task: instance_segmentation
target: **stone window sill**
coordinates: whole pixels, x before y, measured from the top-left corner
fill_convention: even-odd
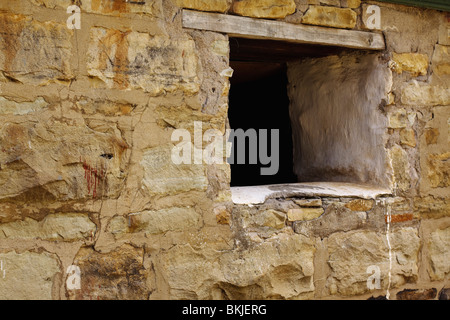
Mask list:
[[[232,197],[232,201],[236,204],[244,204],[251,205],[264,203],[267,200],[273,198],[298,197],[353,197],[367,199],[375,199],[380,196],[391,195],[391,190],[387,188],[377,187],[371,185],[350,183],[334,182],[311,182],[307,183],[284,184],[240,187],[231,187]]]

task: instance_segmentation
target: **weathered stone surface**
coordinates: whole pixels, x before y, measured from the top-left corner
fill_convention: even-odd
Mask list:
[[[4,98],[5,97],[0,97],[0,115],[24,115],[44,110],[49,104],[41,97],[31,102],[18,102]]]
[[[431,280],[441,280],[448,279],[450,272],[450,264],[448,263],[450,260],[450,227],[445,229],[439,229],[433,232],[430,237],[428,241],[428,245],[430,264],[430,268],[429,272]]]
[[[202,225],[201,215],[192,208],[175,208],[164,209],[155,211],[145,211],[128,215],[127,217],[121,217],[123,216],[113,218],[109,225],[108,231],[114,234],[118,234],[140,232],[144,232],[147,234],[159,234],[171,231],[179,231],[191,229],[199,229]]]
[[[407,126],[407,122],[408,120],[406,110],[403,108],[399,108],[401,109],[396,109],[389,113],[388,116],[388,127],[396,129],[400,128],[404,128]]]
[[[134,13],[154,15],[159,14],[160,8],[158,1],[145,0],[137,2],[126,0],[116,0],[112,1],[106,0],[85,0],[81,1],[65,0],[30,0],[32,3],[52,9],[62,9],[66,10],[68,7],[74,4],[79,6],[82,12],[96,13],[106,15],[119,16],[126,13]]]
[[[402,145],[406,145],[414,148],[416,145],[415,131],[413,129],[409,128],[404,128],[400,130],[400,142]]]
[[[394,65],[393,69],[399,74],[401,74],[404,72],[408,72],[414,77],[427,74],[428,67],[429,63],[429,59],[426,54],[414,53],[393,53],[393,59]]]
[[[208,11],[219,12],[223,13],[229,10],[232,2],[232,0],[176,0],[176,4],[180,7],[196,10],[203,11]]]
[[[425,135],[425,140],[427,145],[436,144],[437,144],[440,133],[438,128],[427,128],[424,133]]]
[[[80,249],[75,258],[73,264],[79,267],[81,272],[81,290],[68,290],[69,299],[74,300],[147,300],[154,287],[152,280],[153,276],[152,272],[145,264],[144,250],[139,248],[135,248],[129,245],[124,245],[108,253],[99,253],[88,247]]]
[[[406,289],[397,293],[396,296],[397,300],[430,300],[435,298],[437,293],[437,292],[436,288],[432,288],[430,289],[425,289],[421,290],[415,289]]]
[[[243,16],[258,18],[281,19],[295,12],[296,6],[294,0],[240,0],[238,1],[234,1],[232,8],[233,13]]]
[[[346,8],[341,8],[318,6],[311,6],[305,14],[301,23],[315,25],[338,28],[342,28],[351,29],[356,26],[356,22],[357,14],[352,9]]]
[[[352,9],[360,7],[361,4],[361,0],[341,0],[341,6],[344,7],[352,8]]]
[[[324,213],[324,209],[322,208],[299,208],[297,209],[290,209],[288,212],[288,220],[291,221],[305,221],[315,219],[319,217]]]
[[[407,190],[410,186],[411,174],[409,173],[410,167],[407,155],[405,150],[404,150],[399,146],[397,145],[388,150],[390,157],[394,175],[394,183],[398,189],[403,191]]]
[[[112,29],[92,28],[90,35],[90,42],[87,57],[87,69],[90,77],[100,79],[108,88],[121,89],[141,89],[150,94],[154,95],[181,90],[189,95],[199,91],[199,81],[197,73],[198,63],[198,58],[195,51],[195,44],[193,40],[188,38],[173,40],[164,36],[152,36],[148,33],[134,32],[124,32]]]
[[[322,205],[322,199],[295,199],[294,202],[300,206],[303,207],[321,207]]]
[[[401,98],[402,103],[410,105],[425,105],[429,106],[446,105],[450,105],[450,88],[441,86],[424,85],[420,85],[417,83],[410,83],[404,87],[402,91]]]
[[[440,291],[439,296],[439,298],[437,299],[442,300],[450,300],[450,288],[444,288]]]
[[[316,219],[308,221],[300,221],[294,222],[294,232],[305,235],[309,237],[319,237],[324,238],[329,236],[334,233],[342,231],[346,232],[348,231],[360,229],[366,229],[377,230],[384,229],[385,224],[384,219],[384,214],[385,208],[381,207],[382,206],[376,208],[369,214],[358,211],[353,211],[345,207],[345,205],[337,203],[328,206],[322,216]]]
[[[444,198],[440,198],[429,196],[425,197],[414,197],[414,208],[415,212],[419,213],[421,216],[429,218],[439,218],[444,216],[448,216],[450,212],[450,200]]]
[[[427,161],[428,166],[428,171],[427,176],[432,188],[444,188],[450,186],[450,152],[440,154],[429,154]]]
[[[91,221],[87,215],[83,214],[54,214],[46,216],[44,220],[38,221],[26,217],[23,221],[12,222],[4,224],[0,224],[0,239],[16,239],[29,240],[38,239],[54,241],[65,241],[86,240],[93,239],[96,229],[96,225]]]
[[[0,43],[0,75],[3,74],[3,78],[7,80],[38,85],[43,85],[52,82],[67,81],[74,78],[70,64],[72,54],[72,32],[68,29],[66,25],[50,21],[46,22],[41,22],[34,20],[30,17],[22,15],[5,14],[3,12],[0,16],[0,28],[2,30],[2,40]]]
[[[53,283],[58,273],[62,272],[59,261],[55,255],[44,252],[40,253],[28,251],[18,253],[12,251],[5,253],[0,253],[0,261],[2,261],[2,266],[5,273],[1,272],[0,283],[0,299],[5,300],[49,300],[53,298],[52,291]]]
[[[386,236],[378,232],[353,231],[355,232],[337,233],[330,236],[328,242],[329,259],[328,263],[331,269],[331,273],[327,280],[327,284],[331,294],[337,294],[346,296],[361,294],[368,292],[367,281],[370,275],[366,271],[369,266],[378,266],[381,271],[381,288],[386,290],[388,282],[389,260],[389,251]],[[412,228],[406,228],[393,231],[390,236],[392,251],[391,289],[418,278],[418,254],[420,246],[420,240],[417,230]]]
[[[374,201],[372,200],[360,199],[355,199],[357,200],[353,200],[345,204],[345,207],[353,211],[369,211],[373,208],[374,204]]]
[[[217,224],[224,225],[229,225],[231,220],[231,215],[229,211],[226,206],[219,206],[215,208],[214,209],[214,213],[216,217],[216,220]]]
[[[444,75],[450,75],[450,57],[449,46],[437,45],[436,44],[432,59],[432,69],[434,73],[441,76]]]
[[[162,268],[167,271],[167,280],[171,296],[175,299],[278,299],[292,299],[311,298],[314,289],[313,278],[313,259],[315,250],[311,241],[305,237],[299,235],[291,236],[281,234],[276,237],[247,249],[218,252],[207,248],[207,244],[200,248],[195,248],[189,245],[180,245],[172,248],[162,255]]]
[[[35,122],[7,123],[0,128],[0,143],[1,147],[0,160],[1,165],[0,176],[0,198],[10,198],[20,196],[28,201],[63,199],[81,199],[93,197],[117,196],[123,185],[125,168],[125,164],[127,144],[122,140],[120,131],[112,127],[110,131],[104,132],[94,130],[84,125],[68,124],[58,120],[52,119],[47,121]]]
[[[171,145],[153,148],[145,151],[141,164],[144,170],[143,184],[146,188],[149,194],[174,194],[194,190],[206,191],[208,185],[208,181],[203,165],[187,164],[176,165],[171,161]]]

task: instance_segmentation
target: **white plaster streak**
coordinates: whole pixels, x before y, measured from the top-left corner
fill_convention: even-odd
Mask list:
[[[389,261],[388,282],[386,295],[386,299],[388,299],[389,301],[390,295],[391,278],[392,262],[392,249],[390,241],[390,233],[391,215],[391,211],[390,204],[386,204],[387,223],[386,226],[386,237],[388,246],[389,254]]]

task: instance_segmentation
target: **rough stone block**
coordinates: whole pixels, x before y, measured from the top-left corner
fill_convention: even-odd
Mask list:
[[[407,126],[407,122],[408,120],[406,110],[403,108],[399,109],[396,109],[389,113],[388,116],[388,127],[393,129],[404,128]]]
[[[404,72],[409,72],[412,76],[416,77],[422,75],[426,75],[427,73],[429,63],[429,59],[426,54],[414,53],[393,53],[394,71],[401,75]]]
[[[319,217],[324,213],[324,209],[322,208],[300,208],[298,209],[289,209],[288,212],[288,220],[291,221],[305,221],[315,219]]]
[[[56,279],[57,273],[62,272],[60,269],[60,263],[55,255],[44,252],[41,253],[28,251],[17,253],[13,251],[5,253],[0,253],[0,260],[5,273],[1,272],[0,283],[0,299],[5,300],[51,300],[53,297],[52,292],[53,284]]]
[[[65,0],[29,0],[33,3],[37,5],[52,9],[61,9],[65,10],[72,5],[78,5],[83,12],[93,13],[105,15],[118,16],[128,13],[145,14],[157,16],[160,12],[159,1],[147,0],[132,1],[126,0],[116,0],[112,1],[106,0],[85,0],[81,1]]]
[[[192,228],[197,229],[201,227],[202,223],[201,215],[192,208],[170,208],[154,211],[145,211],[131,214],[126,217],[119,216],[112,219],[112,220],[109,224],[108,231],[114,234],[119,234],[139,232],[144,232],[147,234],[159,234],[171,231],[180,231]]]
[[[177,6],[184,8],[202,11],[206,11],[219,12],[223,13],[229,10],[231,6],[232,0],[176,0]]]
[[[398,188],[403,191],[407,190],[410,186],[411,178],[410,169],[410,165],[408,159],[407,153],[400,146],[396,145],[388,151],[391,162],[394,175],[394,182],[397,187]]]
[[[145,264],[144,259],[144,250],[140,248],[135,248],[130,245],[124,245],[108,253],[101,253],[96,251],[89,247],[81,248],[74,260],[73,264],[79,267],[81,272],[81,290],[68,290],[69,299],[74,300],[147,300],[152,290],[154,290],[154,285],[151,281],[152,273],[152,267],[148,268]]]
[[[450,260],[450,227],[445,229],[439,229],[433,232],[430,237],[427,244],[428,245],[430,264],[430,268],[429,272],[431,280],[441,280],[448,279],[450,272],[450,264],[448,263]]]
[[[402,145],[406,145],[414,148],[416,145],[415,131],[413,129],[409,128],[404,128],[400,130],[400,141]]]
[[[193,40],[188,38],[173,40],[164,36],[152,36],[148,33],[134,32],[124,32],[112,29],[92,28],[90,42],[87,57],[87,69],[90,77],[99,80],[105,84],[107,88],[122,89],[140,89],[152,95],[157,95],[167,92],[180,90],[187,94],[198,93],[200,84],[197,73],[198,59],[195,49],[195,44]]]
[[[420,85],[417,83],[410,83],[405,86],[402,91],[401,96],[401,103],[408,105],[423,105],[427,106],[448,105],[450,104],[450,88],[441,86],[424,85]]]
[[[437,292],[436,288],[432,288],[430,289],[424,289],[420,290],[416,289],[406,289],[399,292],[396,295],[397,300],[431,300],[435,298],[437,294]]]
[[[354,9],[360,7],[361,3],[361,0],[341,0],[341,6],[344,7],[350,8]]]
[[[34,101],[28,102],[18,102],[4,98],[5,97],[0,97],[0,115],[24,115],[33,113],[44,110],[48,107],[48,103],[41,97]]]
[[[22,200],[40,201],[60,199],[61,200],[95,198],[110,196],[117,196],[123,185],[124,180],[126,152],[128,147],[118,130],[97,131],[85,125],[68,124],[57,120],[51,120],[42,122],[24,121],[19,124],[9,123],[0,128],[0,144],[1,148],[0,159],[2,166],[0,173],[0,199],[22,196]]]
[[[93,239],[96,229],[96,225],[91,221],[87,215],[83,214],[52,214],[45,217],[43,221],[37,221],[26,217],[23,221],[17,221],[4,224],[0,224],[0,239],[15,239],[28,240],[39,239],[53,241],[67,241],[86,240]]]
[[[0,13],[0,28],[2,31],[2,40],[0,43],[0,77],[7,81],[13,81],[38,85],[44,85],[52,82],[69,81],[74,77],[70,63],[72,55],[72,46],[71,41],[73,33],[65,24],[50,21],[46,22],[41,22],[24,15],[17,15]]]
[[[298,205],[302,207],[321,207],[322,205],[322,199],[297,199],[293,201]]]
[[[345,204],[345,207],[353,211],[369,211],[373,208],[374,204],[374,201],[372,200],[358,199],[354,200],[353,200]]]
[[[311,6],[305,14],[303,18],[302,23],[307,24],[330,27],[351,29],[356,26],[356,20],[357,16],[356,12],[349,8],[342,8],[319,6]]]
[[[432,58],[432,67],[433,73],[434,73],[441,76],[444,75],[450,75],[450,46],[436,45],[435,48]]]
[[[386,289],[388,284],[389,260],[389,249],[386,236],[380,232],[358,231],[343,233],[336,233],[330,236],[328,242],[329,259],[328,264],[330,265],[331,271],[327,281],[327,286],[330,290],[330,294],[337,294],[346,296],[362,294],[368,292],[367,281],[370,274],[366,273],[369,266],[379,266],[381,273],[380,284],[382,289]],[[420,246],[420,240],[417,229],[412,228],[405,228],[394,231],[390,235],[390,239],[392,251],[391,289],[411,281],[418,278],[418,254]]]
[[[429,154],[427,160],[427,169],[428,167],[427,176],[432,188],[444,188],[450,186],[450,151],[442,154]]]
[[[296,5],[294,0],[239,0],[234,2],[232,8],[232,12],[238,15],[257,18],[282,19],[291,14],[295,13],[296,9]]]
[[[167,283],[175,299],[229,299],[233,300],[252,299],[305,299],[313,297],[314,285],[313,281],[314,267],[314,246],[310,239],[300,235],[290,235],[280,234],[275,239],[269,240],[247,249],[239,250],[220,251],[208,249],[209,244],[205,243],[200,247],[194,247],[189,244],[174,246],[161,255],[161,269],[168,270]]]
[[[177,165],[172,162],[171,155],[172,145],[153,148],[145,151],[141,164],[144,170],[144,177],[142,182],[150,195],[161,194],[167,195],[170,194],[175,194],[192,190],[202,191],[206,191],[208,185],[208,181],[204,166],[200,165],[181,164]]]

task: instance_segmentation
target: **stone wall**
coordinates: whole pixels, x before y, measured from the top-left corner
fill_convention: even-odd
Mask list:
[[[377,298],[404,299],[448,299],[450,267],[450,186],[449,173],[450,87],[450,15],[443,12],[371,1],[347,0],[213,0],[148,0],[137,3],[121,0],[1,0],[0,9],[0,299],[360,299]],[[367,31],[367,6],[374,4],[381,8],[381,25],[369,31],[383,33],[387,49],[382,53],[384,71],[391,74],[392,82],[378,107],[383,118],[381,151],[386,162],[392,189],[389,195],[377,197],[301,195],[283,194],[256,204],[233,204],[230,186],[230,170],[228,164],[175,165],[170,159],[174,129],[194,130],[194,120],[203,122],[203,130],[216,129],[225,135],[230,85],[228,35],[182,28],[181,9],[216,12],[262,19],[277,19],[288,23]],[[81,10],[81,29],[67,28],[68,6],[77,5]],[[367,285],[371,278],[375,287]]]

